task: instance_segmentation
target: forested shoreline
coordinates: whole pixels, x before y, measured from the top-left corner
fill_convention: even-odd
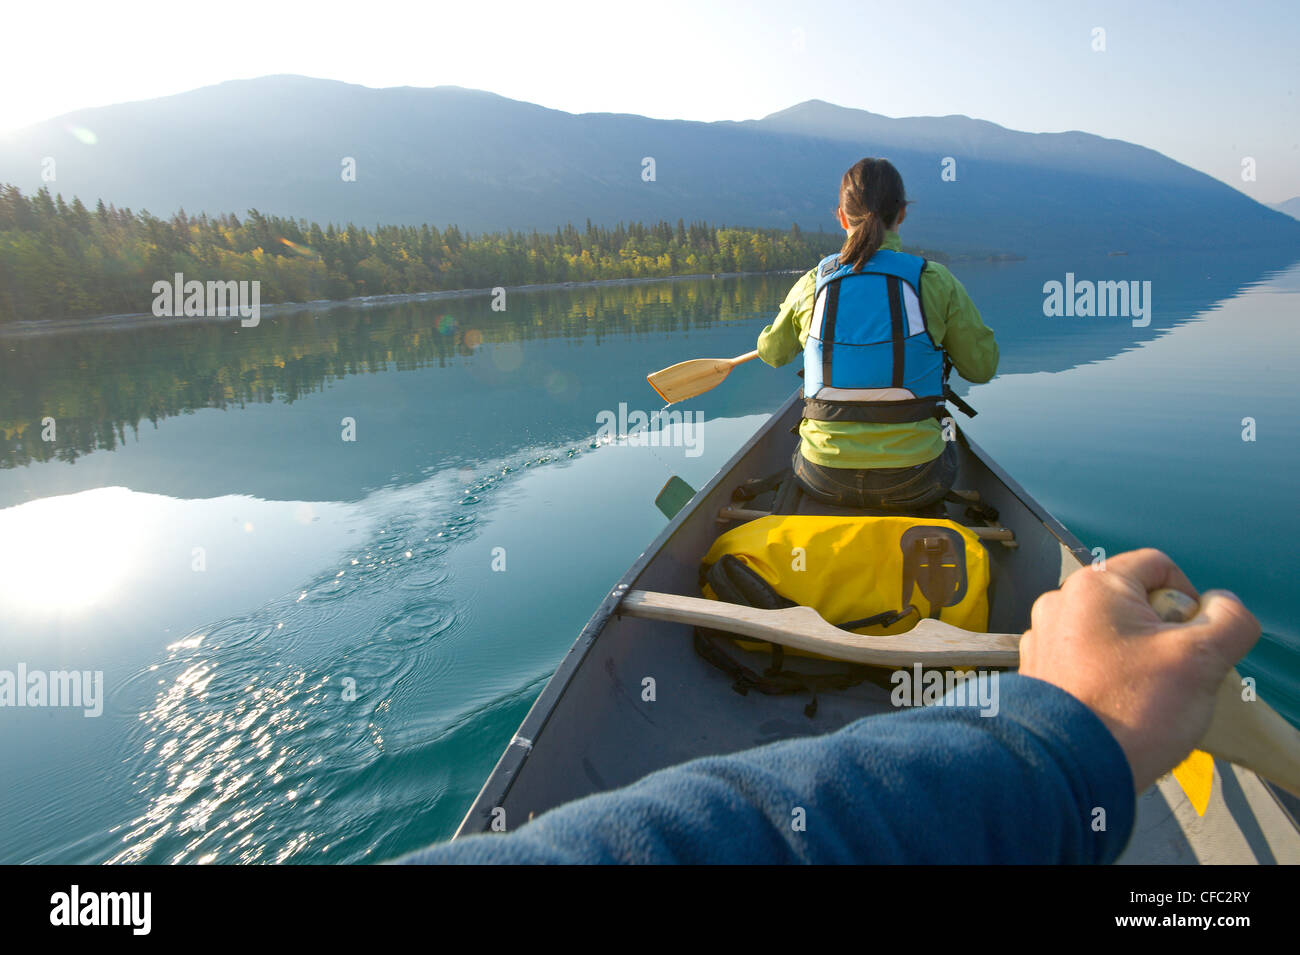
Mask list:
[[[296,302],[524,285],[730,272],[757,272],[808,268],[839,244],[841,238],[822,232],[718,226],[700,222],[619,223],[615,228],[567,225],[550,233],[512,231],[471,235],[454,226],[339,226],[265,215],[253,208],[242,219],[233,214],[188,216],[183,209],[167,219],[98,201],[95,210],[42,189],[30,197],[10,184],[0,188],[0,323],[148,312],[154,299],[152,284],[182,272],[187,280],[260,281],[261,303]]]

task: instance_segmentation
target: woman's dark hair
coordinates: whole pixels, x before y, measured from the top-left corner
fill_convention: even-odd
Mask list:
[[[839,264],[852,264],[855,271],[859,271],[880,247],[885,237],[886,230],[894,225],[904,207],[908,204],[901,175],[888,160],[881,158],[864,158],[851,167],[843,176],[840,189],[839,207],[844,213],[851,230],[839,254]]]

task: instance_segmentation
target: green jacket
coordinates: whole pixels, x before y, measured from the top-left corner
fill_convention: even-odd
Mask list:
[[[944,444],[939,422],[934,419],[914,423],[880,424],[849,422],[822,422],[804,419],[800,427],[802,455],[812,463],[829,467],[852,468],[881,468],[908,467],[931,461],[942,453]],[[1000,356],[993,332],[985,324],[962,284],[940,263],[928,262],[923,273],[920,297],[930,335],[948,353],[957,372],[969,382],[988,382],[995,374]],[[786,297],[775,321],[761,332],[757,345],[761,360],[774,367],[783,366],[802,354],[811,316],[816,281],[814,268],[797,282]],[[901,252],[898,233],[888,232],[881,248]]]

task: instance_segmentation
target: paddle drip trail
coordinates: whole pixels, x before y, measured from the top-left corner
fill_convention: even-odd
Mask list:
[[[647,448],[651,454],[671,475],[675,473],[673,466],[666,461],[656,452],[655,448],[661,446],[661,442],[652,440],[652,435],[665,433],[662,427],[656,429],[656,425],[671,406],[671,402],[658,410],[650,414],[648,422],[643,426],[629,429],[626,433],[616,433],[602,442],[598,431],[590,443],[593,448],[602,443],[609,444],[621,444],[625,446]],[[645,436],[643,440],[636,436]]]
[[[658,422],[671,405],[671,403],[665,405],[660,409],[653,413],[649,422],[644,430],[648,434],[654,429],[656,422]],[[646,446],[651,449],[652,456],[672,475],[674,469],[658,455],[654,450],[654,444],[647,442]],[[659,428],[659,433],[663,434],[663,429]]]

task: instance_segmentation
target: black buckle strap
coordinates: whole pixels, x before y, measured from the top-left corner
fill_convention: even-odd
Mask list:
[[[892,372],[892,388],[902,388],[904,383],[905,343],[904,317],[901,296],[901,280],[895,276],[889,276],[886,280],[891,321],[893,367]]]
[[[862,627],[875,626],[889,627],[896,624],[914,613],[919,617],[919,611],[912,603],[902,610],[882,612],[859,620],[836,624],[837,628],[852,632]]]
[[[832,387],[832,356],[840,286],[840,282],[835,282],[826,287],[821,329],[822,349],[822,382],[824,387]]]
[[[945,350],[943,357],[942,387],[944,400],[951,403],[967,416],[972,418],[976,416],[978,412],[953,391],[949,385],[949,376],[954,366],[951,358]]]
[[[944,387],[944,399],[952,404],[965,415],[972,418],[976,416],[978,412],[953,391],[945,382]]]
[[[912,423],[934,418],[942,420],[946,413],[941,395],[894,401],[872,402],[834,401],[815,398],[805,400],[802,417],[820,421],[840,421],[874,423]]]

